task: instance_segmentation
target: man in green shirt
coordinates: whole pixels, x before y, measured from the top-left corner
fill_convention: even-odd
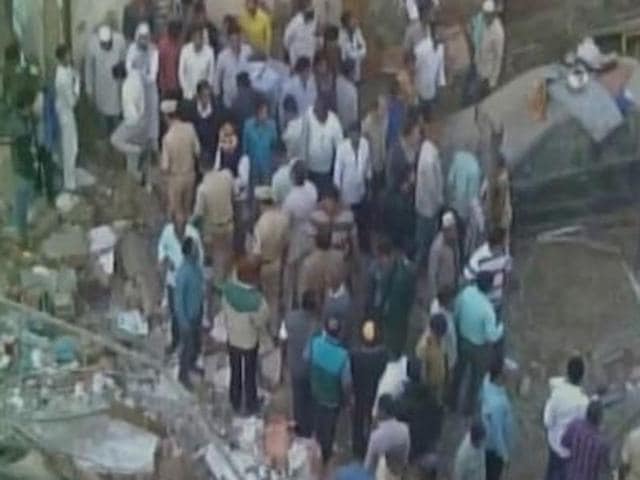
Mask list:
[[[9,115],[8,124],[8,132],[12,140],[11,154],[14,183],[14,191],[12,223],[22,241],[26,240],[28,222],[27,220],[30,203],[33,196],[36,177],[36,158],[37,152],[34,121],[32,113],[32,109],[35,98],[31,90],[23,90],[16,96],[16,109]]]

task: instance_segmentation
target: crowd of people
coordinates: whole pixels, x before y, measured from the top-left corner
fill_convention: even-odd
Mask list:
[[[55,51],[58,62],[49,111],[57,120],[64,191],[75,191],[78,132],[74,110],[82,89],[94,109],[104,138],[126,159],[126,170],[139,184],[153,188],[150,170],[159,165],[168,221],[157,243],[158,261],[164,276],[171,341],[165,353],[179,355],[179,380],[190,390],[195,375],[204,373],[198,360],[204,333],[221,325],[225,332],[231,372],[228,398],[236,414],[258,414],[263,407],[258,388],[259,353],[269,345],[283,349],[283,382],[291,391],[296,435],[316,438],[325,466],[331,462],[341,410],[350,409],[354,463],[336,470],[335,479],[403,479],[411,467],[422,478],[436,479],[444,472],[437,455],[445,414],[465,416],[469,428],[454,458],[454,480],[499,480],[511,459],[517,435],[511,400],[505,385],[505,345],[509,328],[504,302],[512,262],[509,243],[512,218],[508,169],[499,153],[483,160],[479,148],[470,145],[455,152],[445,170],[436,129],[439,93],[449,82],[438,21],[439,1],[405,1],[408,19],[403,66],[370,106],[360,97],[366,80],[367,42],[354,12],[315,11],[312,2],[302,2],[287,24],[281,41],[274,37],[272,13],[257,0],[248,0],[241,16],[225,16],[222,26],[212,24],[204,2],[174,2],[181,7],[160,26],[152,1],[132,0],[123,11],[122,33],[107,23],[96,28],[85,51],[83,79],[72,65],[69,47],[62,45]],[[581,386],[585,368],[582,358],[569,360],[566,379],[555,383],[543,415],[549,443],[548,480],[596,480],[608,467],[608,444],[599,430],[603,411],[599,401],[590,401]],[[24,235],[29,202],[47,143],[34,133],[33,97],[18,89],[21,69],[13,49],[6,54],[10,74],[5,76],[5,95],[16,108],[14,171],[17,179],[14,207],[15,226]],[[505,42],[501,3],[485,0],[469,23],[471,62],[462,83],[461,105],[475,104],[499,85]],[[634,434],[623,448],[624,470],[639,473],[640,435]],[[420,330],[417,342],[409,339],[416,322]]]

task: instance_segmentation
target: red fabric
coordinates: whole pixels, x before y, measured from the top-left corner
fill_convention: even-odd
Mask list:
[[[158,42],[159,60],[159,71],[158,84],[161,95],[166,94],[179,89],[178,69],[181,46],[179,42],[170,38],[168,35],[164,35]]]

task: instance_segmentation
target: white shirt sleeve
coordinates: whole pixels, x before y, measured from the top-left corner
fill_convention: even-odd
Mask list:
[[[354,57],[359,60],[365,59],[367,52],[367,46],[361,29],[359,27],[355,32],[354,36],[356,40],[356,48],[354,51]]]
[[[438,86],[442,87],[447,85],[446,80],[445,70],[444,51],[444,45],[439,45],[437,50],[438,64],[438,75],[437,79],[438,83]]]
[[[154,47],[150,50],[151,54],[150,64],[147,79],[148,83],[156,84],[158,76],[159,70],[159,54],[158,49]]]
[[[209,54],[210,58],[209,67],[207,74],[207,82],[208,80],[210,86],[213,88],[215,82],[216,66],[216,62],[215,53],[213,49],[214,48],[209,47]]]
[[[188,61],[187,57],[188,53],[189,44],[182,46],[180,53],[178,73],[179,81],[180,86],[183,92],[188,91],[188,82],[187,84],[188,76],[187,67]]]
[[[346,149],[343,144],[339,144],[336,153],[333,181],[334,184],[339,191],[342,191],[342,181],[344,173],[344,166],[345,162],[344,158],[346,153]]]
[[[169,226],[165,226],[162,232],[158,243],[158,247],[157,254],[158,262],[161,263],[167,258],[168,254],[167,250],[167,246],[169,231]]]
[[[238,176],[235,182],[236,188],[237,193],[239,193],[247,188],[249,184],[250,166],[249,159],[247,155],[243,155],[239,161],[238,170]]]

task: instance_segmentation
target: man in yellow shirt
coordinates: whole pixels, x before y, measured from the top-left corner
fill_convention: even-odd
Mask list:
[[[262,52],[268,56],[271,52],[272,36],[272,26],[271,17],[268,12],[258,5],[258,0],[247,0],[245,12],[240,17],[239,22],[246,39],[253,48]]]

